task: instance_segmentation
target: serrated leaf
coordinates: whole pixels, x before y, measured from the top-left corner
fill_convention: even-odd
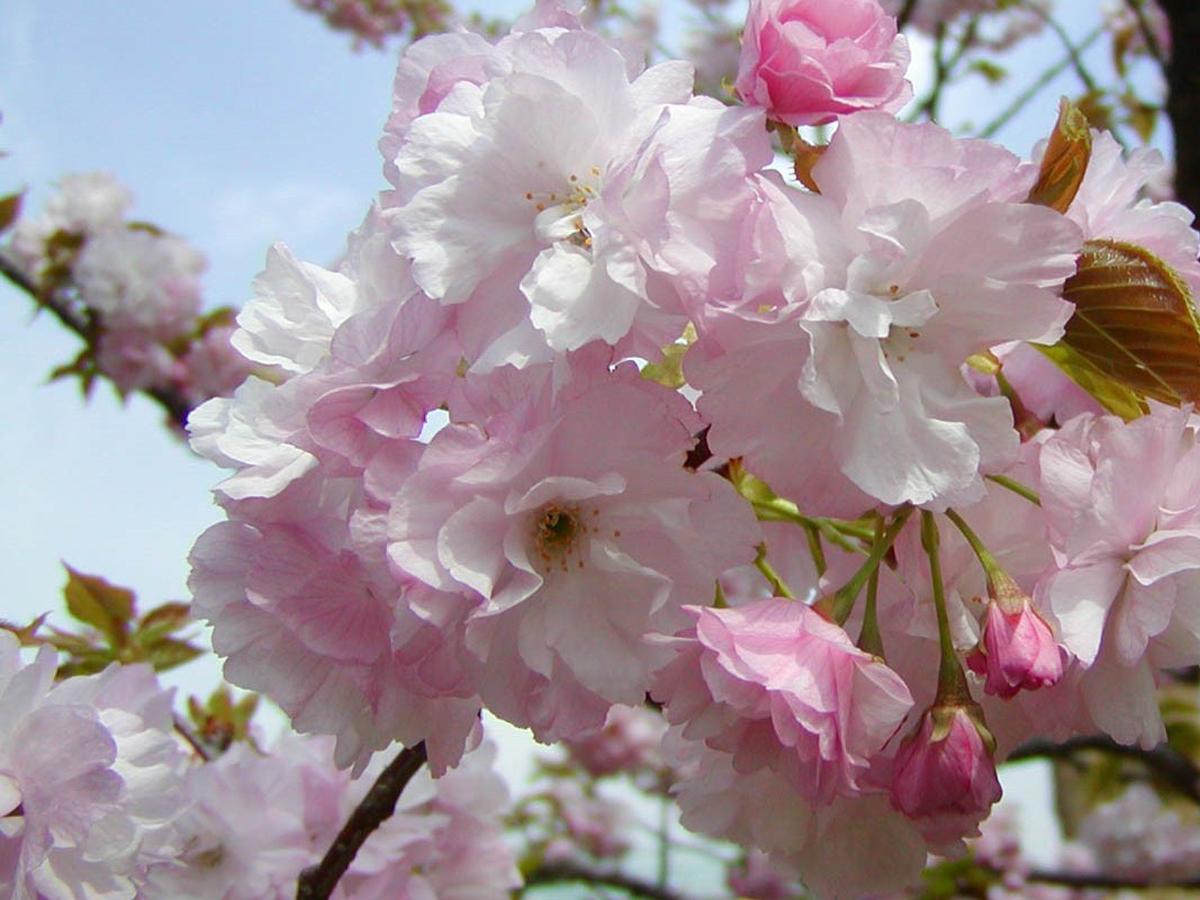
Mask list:
[[[1026,201],[1048,207],[1064,214],[1074,199],[1083,180],[1091,156],[1092,142],[1088,119],[1081,110],[1065,98],[1060,99],[1059,115],[1042,159],[1038,178]]]
[[[1075,351],[1100,372],[1141,396],[1177,406],[1200,400],[1200,330],[1189,286],[1171,267],[1143,247],[1117,241],[1095,240],[1087,242],[1077,264],[1077,271],[1064,285],[1063,297],[1077,305],[1061,342]]]
[[[827,148],[827,145],[813,145],[804,140],[797,135],[792,144],[791,153],[793,157],[793,169],[796,179],[807,188],[815,193],[820,193],[819,187],[812,175],[815,165],[819,162]]]
[[[1127,386],[1104,374],[1080,354],[1061,342],[1052,346],[1031,344],[1037,349],[1076,384],[1096,400],[1107,411],[1128,421],[1138,418],[1146,411],[1137,394]]]
[[[0,197],[0,233],[4,232],[19,218],[23,202],[24,191]]]
[[[61,631],[51,626],[51,635],[44,638],[44,642],[51,645],[56,649],[74,656],[84,656],[97,653],[109,653],[109,651],[100,649],[91,641],[81,636]]]
[[[172,638],[166,637],[143,649],[142,657],[144,661],[150,663],[155,670],[159,672],[166,671],[189,662],[204,653],[203,649],[187,642]]]
[[[189,604],[178,602],[169,602],[152,609],[141,618],[134,633],[134,639],[144,646],[183,628],[192,622]]]
[[[123,646],[127,640],[129,623],[135,613],[135,597],[131,590],[113,585],[102,578],[81,573],[64,564],[69,576],[64,595],[69,613],[78,620],[96,628],[107,637],[114,647]]]
[[[14,623],[4,620],[0,620],[0,628],[15,635],[22,646],[38,646],[46,641],[37,634],[50,613],[43,613],[33,620],[29,625],[19,626]]]

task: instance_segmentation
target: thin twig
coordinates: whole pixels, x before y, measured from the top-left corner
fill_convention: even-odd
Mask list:
[[[1069,758],[1080,751],[1098,751],[1120,756],[1140,762],[1151,772],[1192,802],[1200,805],[1200,769],[1184,756],[1165,744],[1150,750],[1120,744],[1105,735],[1075,737],[1061,743],[1042,740],[1032,740],[1020,746],[1009,755],[1006,761],[1011,762],[1035,758]]]
[[[909,117],[909,121],[914,121],[926,114],[931,121],[936,121],[942,93],[960,63],[968,51],[974,46],[978,23],[978,17],[973,17],[964,28],[954,51],[949,57],[945,57],[945,42],[947,31],[944,23],[940,23],[935,34],[934,59],[935,73],[934,84]]]
[[[1123,889],[1145,889],[1149,888],[1170,889],[1192,889],[1200,887],[1200,877],[1181,881],[1163,881],[1131,879],[1099,874],[1089,874],[1044,870],[1033,870],[1025,876],[1025,881],[1081,888],[1095,888],[1116,890]]]
[[[1094,93],[1099,90],[1098,84],[1090,71],[1086,66],[1080,54],[1080,47],[1075,45],[1065,28],[1046,10],[1042,8],[1036,3],[1028,3],[1027,7],[1037,15],[1056,35],[1066,51],[1071,65],[1085,88],[1089,92]]]
[[[198,738],[181,718],[180,716],[174,715],[174,729],[184,740],[201,760],[205,762],[211,761],[211,755]]]
[[[1069,56],[1046,70],[1014,99],[1012,103],[979,132],[977,136],[981,138],[991,138],[1025,107],[1029,101],[1063,72],[1072,65]],[[1077,45],[1077,52],[1084,52],[1106,32],[1103,26],[1098,26]]]
[[[0,251],[0,273],[13,285],[28,295],[40,309],[47,309],[67,328],[91,345],[95,339],[96,324],[80,309],[78,304],[52,291],[43,292],[32,279],[2,251]],[[181,429],[185,427],[192,408],[187,398],[177,391],[169,387],[153,387],[140,391],[159,404],[166,412],[172,424]]]
[[[580,863],[562,862],[541,865],[526,875],[523,893],[532,887],[567,882],[583,883],[608,886],[622,890],[633,896],[653,900],[685,900],[684,896],[666,888],[661,888],[650,882],[616,871],[593,868]]]
[[[915,11],[917,0],[905,0],[904,4],[897,16],[897,30],[901,30],[906,27]]]
[[[400,752],[380,775],[348,819],[319,864],[305,869],[299,877],[296,896],[297,900],[324,900],[330,896],[338,881],[352,863],[359,849],[375,830],[394,813],[396,804],[404,788],[426,762],[426,747],[422,742]]]
[[[1161,68],[1165,69],[1167,63],[1167,57],[1149,21],[1144,8],[1144,0],[1125,0],[1126,5],[1130,8],[1134,15],[1148,51]]]

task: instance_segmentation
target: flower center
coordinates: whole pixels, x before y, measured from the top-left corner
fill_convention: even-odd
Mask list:
[[[597,182],[601,173],[599,166],[591,166],[589,179],[585,181],[573,173],[568,176],[568,186],[561,192],[527,192],[523,195],[535,211],[535,230],[539,238],[549,244],[565,241],[589,251],[592,244],[592,236],[584,223],[582,212],[589,202],[598,196]]]
[[[534,518],[533,541],[536,556],[545,569],[558,568],[565,572],[573,565],[578,568],[584,568],[584,540],[587,534],[598,530],[587,524],[578,505],[552,502],[542,508]],[[589,510],[592,516],[598,515],[598,510]]]

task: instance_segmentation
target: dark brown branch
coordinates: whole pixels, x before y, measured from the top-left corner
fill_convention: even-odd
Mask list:
[[[915,11],[918,0],[905,0],[904,4],[897,16],[897,29],[901,30],[906,27]]]
[[[426,745],[422,742],[412,747],[403,749],[380,775],[348,819],[319,864],[305,869],[299,877],[296,896],[297,900],[322,900],[329,897],[341,877],[350,866],[362,845],[381,824],[393,815],[397,801],[407,784],[426,762]]]
[[[562,862],[541,865],[526,875],[526,888],[568,882],[604,885],[622,890],[635,897],[648,898],[652,900],[685,900],[684,896],[650,882],[615,871],[593,868],[580,863]]]
[[[78,304],[54,292],[45,292],[4,253],[0,250],[0,273],[13,285],[28,295],[40,309],[48,310],[67,328],[91,345],[96,337],[96,325]],[[146,388],[143,393],[157,403],[165,410],[172,425],[182,430],[186,425],[192,407],[186,397],[170,387]]]
[[[1168,88],[1166,108],[1173,127],[1176,170],[1175,175],[1175,197],[1193,211],[1200,209],[1200,68],[1192,63],[1190,52],[1174,52],[1165,66]],[[1161,0],[1160,4],[1168,17],[1173,48],[1194,48],[1200,40],[1200,5],[1193,0]]]
[[[197,756],[197,757],[205,762],[211,761],[211,754],[180,716],[174,715],[174,729],[183,739]]]
[[[1163,881],[1130,879],[1100,874],[1089,874],[1043,870],[1034,870],[1025,876],[1027,881],[1068,887],[1119,890],[1157,888],[1184,889],[1200,887],[1200,878],[1181,881]]]
[[[1145,750],[1139,747],[1123,745],[1105,736],[1077,736],[1059,744],[1043,740],[1033,740],[1017,748],[1005,761],[1011,762],[1035,758],[1070,758],[1081,751],[1097,751],[1124,757],[1141,763],[1156,776],[1192,802],[1200,804],[1200,770],[1186,757],[1164,744],[1152,750]]]

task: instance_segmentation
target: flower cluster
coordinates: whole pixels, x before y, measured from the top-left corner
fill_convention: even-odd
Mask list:
[[[1025,428],[1030,379],[1004,377],[1010,357],[1063,339],[1075,309],[1068,288],[1098,241],[1117,242],[1179,292],[1197,272],[1189,213],[1135,200],[1154,158],[1121,159],[1102,135],[1074,163],[1093,174],[1063,189],[1055,142],[1038,161],[893,115],[905,96],[906,47],[875,0],[752,2],[735,107],[694,94],[690,66],[672,61],[644,69],[558,4],[545,0],[494,43],[468,31],[424,38],[402,56],[382,148],[388,182],[332,271],[273,248],[232,340],[249,361],[284,372],[282,380],[249,379],[232,398],[209,401],[190,418],[193,448],[230,471],[215,492],[228,517],[196,542],[190,586],[232,682],[272,696],[301,731],[336,737],[335,761],[360,771],[391,742],[425,742],[434,775],[450,773],[477,741],[482,708],[548,741],[566,740],[584,766],[600,771],[643,767],[649,755],[615,709],[655,704],[669,723],[654,767],[672,771],[686,826],[754,848],[823,896],[856,896],[912,881],[929,853],[957,849],[1000,798],[995,764],[1024,739],[1104,731],[1120,741],[1153,743],[1163,728],[1151,691],[1158,670],[1200,663],[1200,620],[1196,620],[1195,431],[1191,410],[1152,404],[1130,422],[1092,410]],[[773,170],[772,132],[837,118],[837,131],[791,179]],[[1058,381],[1044,407],[1061,412],[1068,386]]]
[[[300,870],[319,861],[372,779],[355,780],[333,765],[331,739],[286,737],[266,754],[241,741],[211,762],[192,756],[174,731],[171,691],[162,690],[147,665],[113,665],[99,674],[54,681],[58,654],[44,646],[31,664],[22,664],[14,635],[0,630],[0,858],[0,887],[10,897],[197,897],[227,900],[294,897]],[[498,823],[509,797],[493,766],[495,751],[487,745],[468,755],[457,770],[437,782],[420,773],[409,786],[398,812],[370,837],[339,888],[339,896],[372,897],[464,895],[501,898],[521,882]]]
[[[36,289],[39,301],[56,309],[89,344],[74,362],[57,370],[59,375],[79,375],[87,386],[97,374],[109,378],[122,395],[137,391],[168,391],[178,396],[181,407],[193,408],[211,397],[230,394],[251,370],[243,357],[233,350],[231,316],[227,309],[201,315],[200,276],[207,264],[203,256],[181,238],[164,232],[153,225],[125,218],[133,199],[128,190],[105,172],[66,175],[40,215],[21,218],[14,227],[9,252]]]
[[[418,36],[445,27],[451,11],[443,0],[294,0],[300,9],[320,15],[331,29],[352,33],[356,48],[363,44],[369,44],[377,48],[383,47],[389,37],[411,31]]]

